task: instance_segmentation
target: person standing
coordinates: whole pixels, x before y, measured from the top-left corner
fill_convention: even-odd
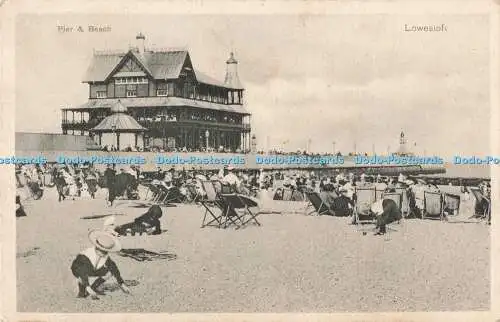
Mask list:
[[[115,201],[116,195],[115,187],[116,175],[116,170],[114,169],[114,165],[112,166],[108,163],[107,168],[104,172],[104,176],[106,180],[106,184],[108,189],[108,198],[109,206],[112,206],[114,199]]]

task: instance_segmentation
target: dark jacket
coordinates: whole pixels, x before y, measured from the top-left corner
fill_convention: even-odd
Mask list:
[[[333,200],[332,210],[335,212],[336,216],[348,216],[352,213],[349,207],[350,204],[353,208],[355,206],[354,205],[353,201],[349,198],[343,195],[341,195]]]
[[[119,284],[122,284],[124,281],[121,276],[120,272],[115,262],[109,257],[107,259],[104,265],[96,270],[91,261],[87,256],[82,253],[77,255],[71,266],[71,270],[73,274],[76,278],[80,278],[83,284],[81,284],[85,287],[89,286],[89,277],[105,276],[109,271],[116,279]]]
[[[384,210],[382,214],[379,216],[378,221],[379,225],[385,225],[393,222],[402,219],[402,215],[401,211],[395,201],[390,199],[384,199],[382,203],[383,210]]]

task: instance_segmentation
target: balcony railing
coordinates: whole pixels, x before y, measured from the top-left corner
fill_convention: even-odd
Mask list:
[[[210,121],[196,120],[192,120],[185,119],[181,120],[163,120],[159,121],[139,120],[138,123],[147,128],[162,128],[168,124],[185,125],[197,125],[207,127],[214,127],[233,128],[245,130],[249,130],[252,126],[250,124],[232,123],[216,122]],[[62,119],[62,126],[67,129],[90,129],[98,125],[103,119],[92,119],[88,121],[74,120],[66,120]]]

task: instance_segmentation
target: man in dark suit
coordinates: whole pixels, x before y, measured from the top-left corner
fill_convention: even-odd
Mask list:
[[[377,231],[374,235],[382,235],[386,233],[386,225],[391,223],[402,219],[402,215],[401,211],[395,201],[390,199],[383,199],[382,201],[378,201],[374,203],[371,209],[377,216],[377,220],[376,227]]]

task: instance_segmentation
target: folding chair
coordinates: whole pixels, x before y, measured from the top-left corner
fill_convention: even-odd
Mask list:
[[[402,210],[402,194],[398,192],[395,192],[391,193],[385,193],[382,195],[382,199],[389,199],[394,200],[400,210]]]
[[[285,201],[291,201],[292,199],[293,192],[292,190],[288,188],[284,188],[283,191],[283,195],[282,200]]]
[[[356,198],[356,202],[354,207],[353,218],[353,224],[375,223],[377,217],[371,213],[371,205],[375,202],[376,196],[376,188],[357,188],[355,192]]]
[[[158,197],[156,201],[157,203],[168,204],[172,201],[176,199],[175,193],[174,189],[168,189],[165,187],[161,185],[157,185],[157,187],[159,190],[159,192]]]
[[[476,204],[482,204],[483,208],[483,212],[480,214],[476,214],[476,209],[473,216],[469,217],[469,219],[473,218],[482,219],[486,219],[489,224],[491,221],[491,200],[482,193],[481,192],[479,188],[470,188],[467,190],[471,191],[474,196],[476,200]]]
[[[459,195],[452,194],[448,193],[444,193],[443,196],[444,207],[443,211],[449,216],[454,216],[459,214],[460,208],[460,202],[461,200]]]
[[[188,204],[196,203],[199,200],[200,196],[199,191],[198,193],[197,187],[193,184],[186,184],[185,187],[187,190],[190,196],[191,197],[186,199]]]
[[[154,184],[147,182],[143,182],[142,185],[147,188],[145,199],[146,201],[150,200],[147,198],[152,197],[151,201],[154,201],[156,198],[159,191],[158,190]],[[151,196],[150,195],[151,193]]]
[[[440,220],[444,220],[443,203],[443,197],[441,193],[424,191],[424,209],[422,213],[422,219],[435,217],[439,216]]]
[[[377,201],[383,198],[384,190],[375,190],[375,201]]]
[[[222,192],[222,183],[219,181],[212,181],[214,187],[217,194],[223,193]]]
[[[249,208],[252,207],[257,207],[258,203],[250,198],[249,197],[237,194],[223,194],[221,196],[225,204],[226,208],[224,216],[225,217],[224,228],[226,228],[229,222],[233,223],[236,227],[236,229],[242,228],[252,221],[256,223],[258,226],[262,226],[257,220],[258,212],[254,214]],[[238,214],[238,211],[243,211],[242,215]],[[245,220],[245,216],[249,215],[249,219]]]
[[[406,188],[396,188],[396,193],[400,193],[401,195],[401,206],[400,208],[404,218],[406,218],[410,213],[410,199],[408,193],[408,189]]]
[[[205,191],[206,195],[204,199],[200,200],[200,204],[205,208],[205,212],[202,223],[201,228],[208,226],[214,226],[214,223],[217,223],[216,227],[221,228],[223,227],[223,223],[222,218],[224,214],[225,208],[224,210],[224,205],[218,194],[216,190],[215,183],[211,181],[203,181],[202,185]],[[211,206],[220,210],[221,212],[218,216],[212,211]],[[207,212],[213,218],[208,223],[206,222]]]
[[[305,194],[308,201],[308,203],[304,211],[306,215],[310,215],[315,213],[319,216],[326,214],[334,215],[334,214],[333,210],[331,210],[329,205],[326,203],[324,201],[321,197],[317,192],[306,192]],[[307,211],[312,207],[315,209],[311,211]]]

